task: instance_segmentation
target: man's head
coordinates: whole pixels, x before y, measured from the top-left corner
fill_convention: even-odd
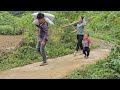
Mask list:
[[[41,23],[45,22],[44,18],[44,14],[40,13],[38,13],[37,18],[39,22],[40,23]]]

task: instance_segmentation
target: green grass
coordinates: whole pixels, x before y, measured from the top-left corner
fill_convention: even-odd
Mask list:
[[[118,47],[116,47],[112,49],[110,56],[106,59],[101,60],[96,63],[97,64],[89,65],[87,66],[82,69],[77,69],[70,74],[64,77],[64,79],[120,79],[120,48]]]
[[[4,70],[11,69],[15,67],[17,67],[29,64],[34,62],[38,62],[42,60],[40,55],[36,53],[36,51],[24,46],[25,47],[20,48],[17,50],[9,53],[5,55],[0,55],[0,70]]]
[[[114,70],[108,68],[104,68],[100,67],[100,68],[93,66],[89,66],[91,67],[84,69],[86,70],[81,70],[81,69],[76,71],[70,75],[67,76],[63,79],[120,79],[120,74],[118,73]]]

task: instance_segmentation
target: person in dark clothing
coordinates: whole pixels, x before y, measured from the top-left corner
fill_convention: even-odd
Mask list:
[[[48,24],[45,20],[44,18],[44,14],[40,13],[38,13],[37,18],[39,22],[39,25],[35,25],[39,28],[38,35],[38,48],[37,49],[38,53],[40,53],[41,54],[43,58],[43,63],[39,66],[43,66],[48,64],[47,61],[45,47],[48,40]]]
[[[86,23],[83,16],[81,16],[80,19],[81,20],[73,25],[77,27],[76,33],[77,31],[77,43],[76,50],[74,54],[75,57],[76,53],[79,49],[79,47],[82,51],[83,50],[83,46],[82,43],[84,35],[84,27],[86,24]]]
[[[85,54],[84,58],[87,59],[89,57],[90,49],[91,44],[90,46],[91,40],[89,38],[89,34],[85,34],[84,37],[84,44],[83,53]]]

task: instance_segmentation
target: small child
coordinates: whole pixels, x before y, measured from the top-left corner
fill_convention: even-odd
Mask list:
[[[85,54],[84,58],[87,59],[89,56],[90,50],[90,46],[91,40],[89,38],[89,34],[84,34],[84,43],[83,54]]]

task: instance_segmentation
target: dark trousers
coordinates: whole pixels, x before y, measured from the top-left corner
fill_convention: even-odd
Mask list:
[[[86,54],[84,55],[88,57],[90,52],[90,48],[88,47],[84,47],[83,49],[83,53]]]
[[[77,35],[77,42],[76,51],[78,51],[79,47],[82,51],[83,49],[82,41],[83,39],[83,35]]]
[[[38,43],[37,52],[41,54],[43,58],[43,62],[46,63],[47,58],[46,57],[46,50],[45,49],[46,43],[45,41],[45,45],[42,45],[40,41]]]

